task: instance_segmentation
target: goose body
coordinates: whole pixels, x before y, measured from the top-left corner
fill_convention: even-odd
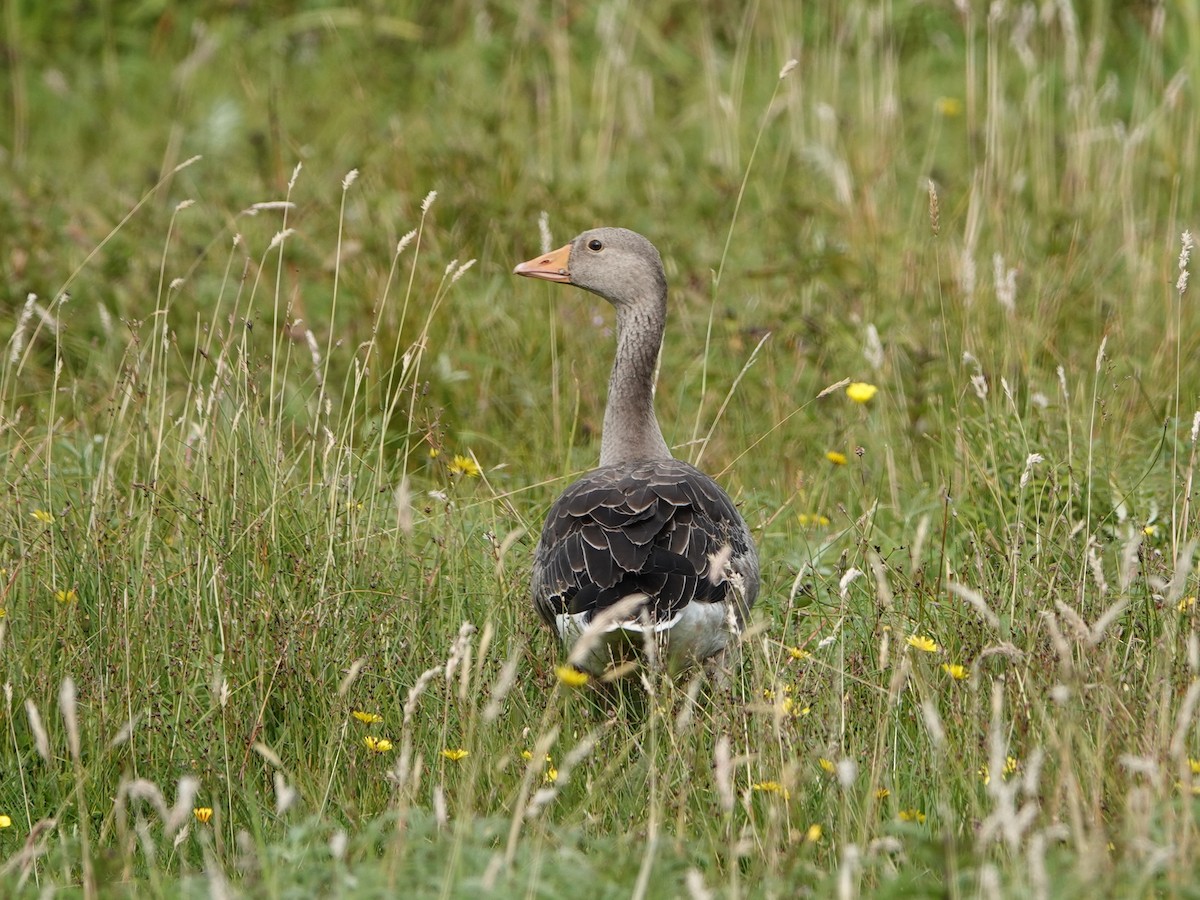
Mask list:
[[[617,348],[609,386],[599,466],[571,485],[552,505],[534,553],[531,595],[537,612],[571,650],[571,663],[596,675],[613,662],[652,646],[672,670],[722,660],[735,641],[760,586],[757,554],[749,529],[726,493],[711,477],[670,455],[653,409],[654,381],[665,321],[667,285],[659,253],[645,237],[623,228],[598,228],[583,233],[565,247],[516,266],[515,274],[574,285],[606,298],[617,311]]]

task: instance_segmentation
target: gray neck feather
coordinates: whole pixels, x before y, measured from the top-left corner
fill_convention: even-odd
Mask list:
[[[656,371],[665,322],[665,296],[619,305],[617,309],[617,349],[610,380],[602,437],[600,465],[604,466],[649,459],[669,459],[671,455],[661,431],[653,406]]]

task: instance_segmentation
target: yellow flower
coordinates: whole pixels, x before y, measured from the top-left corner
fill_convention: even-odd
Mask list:
[[[946,96],[941,96],[935,102],[935,108],[938,114],[948,118],[955,118],[962,114],[963,108],[962,102],[957,98]]]
[[[446,748],[441,751],[441,755],[445,758],[451,761],[456,762],[466,758],[469,754],[468,750],[461,748]]]
[[[821,769],[825,772],[831,774],[835,772],[836,768],[835,764],[827,758],[822,757],[818,759],[818,763]]]
[[[878,388],[872,384],[861,382],[853,382],[847,386],[846,393],[850,400],[860,404],[865,404],[871,400],[877,392]]]
[[[5,617],[7,612],[5,607],[0,607],[0,619],[4,618]]]
[[[847,457],[841,452],[831,450],[826,452],[825,457],[827,460],[835,465],[842,466],[847,464]]]
[[[67,590],[59,590],[55,592],[56,600],[61,603],[70,603],[77,599],[77,592],[74,588]]]
[[[821,825],[814,823],[809,826],[805,833],[805,841],[809,843],[815,843],[821,840],[823,831]]]
[[[197,807],[193,809],[193,813],[196,820],[202,824],[206,824],[211,820],[213,813],[213,809],[209,807]]]
[[[964,680],[967,676],[967,672],[964,666],[957,664],[943,663],[940,668],[949,675],[953,680]]]
[[[431,446],[428,452],[431,459],[436,459],[440,454],[440,449]]]
[[[795,660],[802,660],[807,658],[811,655],[809,652],[797,646],[787,648],[790,657]]]
[[[797,517],[799,523],[802,527],[806,527],[810,525],[815,525],[824,527],[830,525],[830,520],[827,516],[820,514],[799,513]]]
[[[1177,607],[1178,612],[1186,612],[1191,607],[1195,606],[1197,597],[1191,596],[1180,600]]]
[[[921,636],[911,635],[906,638],[906,643],[914,648],[923,652],[934,653],[940,649],[937,643],[931,638],[927,636]]]
[[[364,738],[364,745],[371,751],[375,753],[384,753],[393,750],[393,743],[388,739],[369,735]]]
[[[450,475],[455,476],[478,477],[481,473],[481,468],[472,457],[456,454],[447,468]]]
[[[875,794],[876,799],[882,800],[887,798],[890,794],[890,790],[887,787],[878,789]]]
[[[1019,763],[1015,757],[1007,756],[1002,771],[1002,777],[1006,779],[1017,771]],[[990,773],[987,765],[980,766],[979,773],[982,778],[984,785],[990,784]]]
[[[910,822],[916,822],[922,825],[926,820],[926,815],[922,812],[914,808],[902,810],[897,814],[901,821]]]
[[[32,514],[33,518],[39,522],[46,524],[52,523],[55,517],[50,513],[41,509],[35,509]]]
[[[1146,525],[1142,530],[1142,533],[1147,536],[1153,536],[1157,531],[1157,525],[1151,523]]]
[[[1191,772],[1194,775],[1200,775],[1200,759],[1188,757],[1188,761]]]
[[[556,782],[558,778],[558,770],[552,765],[547,768],[547,769],[544,775],[544,781],[550,783]]]
[[[582,687],[590,680],[588,675],[568,665],[561,665],[555,668],[555,674],[559,682],[568,687],[575,688]]]
[[[366,724],[375,724],[383,722],[383,718],[380,714],[358,710],[354,710],[351,715],[360,722]]]
[[[763,781],[751,785],[752,790],[756,791],[780,794],[785,800],[790,798],[790,792],[782,784],[777,781]]]

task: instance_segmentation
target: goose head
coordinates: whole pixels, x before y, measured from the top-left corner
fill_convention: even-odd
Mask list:
[[[624,228],[603,227],[585,231],[568,244],[552,252],[519,264],[514,270],[514,274],[577,286],[603,297],[621,311],[644,304],[663,304],[666,294],[666,281],[661,257],[652,243],[640,234]]]

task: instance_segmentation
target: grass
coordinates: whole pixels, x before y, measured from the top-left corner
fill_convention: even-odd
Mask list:
[[[1180,235],[1196,225],[1200,31],[1185,8],[775,2],[716,8],[452,3],[433,11],[210,4],[167,14],[151,3],[71,21],[8,1],[0,190],[5,321],[0,366],[0,680],[2,684],[0,879],[14,895],[559,896],[585,882],[596,896],[1192,895],[1197,875],[1200,675],[1195,494],[1200,324]],[[554,242],[601,222],[641,229],[663,250],[673,295],[657,403],[669,443],[721,479],[751,522],[764,562],[764,586],[731,690],[655,676],[614,693],[559,682],[560,653],[527,602],[528,559],[547,503],[596,459],[613,321],[586,295],[516,282],[510,267],[539,249],[541,211]],[[845,379],[880,388],[865,404],[846,396]]]

